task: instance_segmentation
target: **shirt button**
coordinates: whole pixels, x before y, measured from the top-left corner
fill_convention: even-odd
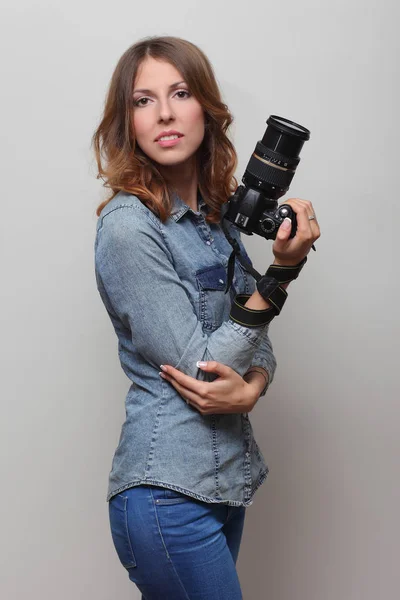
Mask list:
[[[250,457],[250,453],[248,452],[247,451],[245,455],[247,459],[248,458]]]

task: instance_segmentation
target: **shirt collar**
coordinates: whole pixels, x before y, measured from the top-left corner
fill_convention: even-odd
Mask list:
[[[198,206],[199,210],[195,211],[186,204],[183,201],[175,192],[173,195],[173,205],[171,213],[171,218],[175,220],[175,222],[179,221],[183,215],[189,212],[196,216],[200,215],[201,211],[206,212],[208,208],[205,202],[201,196],[199,191],[198,193]]]

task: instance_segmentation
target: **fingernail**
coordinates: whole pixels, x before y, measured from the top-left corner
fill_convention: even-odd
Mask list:
[[[196,364],[197,367],[200,368],[205,367],[207,366],[207,362],[199,361],[197,361]]]
[[[163,378],[165,378],[164,373],[163,372],[159,372],[159,376]]]
[[[163,371],[167,372],[167,367],[163,365],[160,365],[160,367]]]
[[[284,230],[288,230],[291,229],[292,223],[291,219],[287,217],[286,217],[281,225]]]

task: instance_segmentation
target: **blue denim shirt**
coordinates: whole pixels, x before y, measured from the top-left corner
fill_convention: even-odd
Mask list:
[[[197,213],[175,196],[173,213],[164,224],[135,196],[120,192],[103,208],[98,220],[95,247],[95,269],[98,289],[118,338],[118,349],[121,366],[131,382],[125,401],[126,417],[112,464],[107,499],[127,488],[142,484],[152,484],[176,490],[203,501],[238,506],[250,506],[254,493],[268,475],[268,468],[255,440],[248,414],[221,414],[203,415],[184,400],[169,383],[160,377],[160,364],[170,364],[190,376],[207,380],[207,374],[197,369],[196,362],[200,360],[215,360],[229,366],[242,376],[252,364],[265,368],[272,383],[276,364],[266,326],[248,328],[228,319],[233,296],[238,293],[252,294],[256,281],[236,262],[231,293],[225,293],[227,263],[232,249],[219,224],[207,224],[204,213],[207,208],[202,202]],[[246,257],[238,231],[228,223],[232,237],[237,239]]]

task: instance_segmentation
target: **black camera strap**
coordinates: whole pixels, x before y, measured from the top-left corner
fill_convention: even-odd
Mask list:
[[[225,293],[229,292],[232,282],[234,273],[235,259],[237,258],[242,267],[253,276],[256,281],[259,282],[261,278],[266,276],[273,277],[280,283],[287,283],[297,278],[304,265],[307,261],[307,256],[297,265],[290,266],[270,265],[264,276],[262,275],[242,256],[239,244],[230,234],[223,217],[227,209],[226,205],[223,205],[222,212],[221,226],[228,241],[233,249],[228,260],[227,279],[227,283]]]
[[[227,277],[227,282],[225,292],[226,294],[228,292],[231,286],[234,274],[235,260],[237,258],[242,267],[253,276],[256,281],[260,280],[262,276],[257,270],[253,268],[251,264],[242,256],[239,244],[230,234],[224,218],[224,216],[228,208],[228,203],[224,203],[221,208],[221,226],[226,237],[233,249],[228,260]]]
[[[240,324],[250,327],[257,327],[268,324],[275,316],[280,314],[287,297],[287,293],[281,285],[283,283],[287,283],[297,278],[304,265],[308,261],[306,256],[298,265],[290,266],[270,265],[264,276],[259,273],[252,266],[242,255],[238,242],[232,238],[222,216],[221,222],[221,226],[227,239],[231,245],[233,249],[228,261],[227,278],[225,293],[229,292],[232,282],[234,273],[235,259],[237,258],[244,269],[252,275],[257,282],[257,289],[261,296],[272,305],[270,308],[265,310],[254,310],[247,309],[244,305],[250,296],[243,294],[236,296],[231,309],[230,318]]]

